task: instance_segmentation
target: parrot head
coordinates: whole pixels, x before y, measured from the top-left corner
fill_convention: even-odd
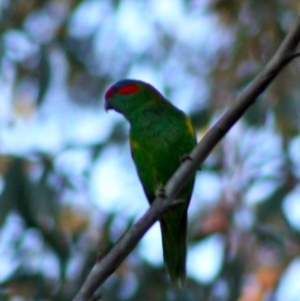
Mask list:
[[[106,91],[105,96],[105,111],[112,109],[126,116],[129,112],[131,113],[135,111],[143,105],[144,107],[148,102],[150,103],[154,101],[162,96],[154,87],[147,83],[137,80],[125,79],[119,81],[113,85]]]

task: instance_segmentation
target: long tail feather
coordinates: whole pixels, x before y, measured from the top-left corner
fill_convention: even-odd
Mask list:
[[[186,258],[186,244],[187,222],[187,213],[186,208],[182,208],[181,206],[173,209],[166,213],[161,220],[160,223],[162,235],[163,251],[165,265],[171,281],[174,286],[178,288],[182,287],[184,283],[186,274],[185,266]]]

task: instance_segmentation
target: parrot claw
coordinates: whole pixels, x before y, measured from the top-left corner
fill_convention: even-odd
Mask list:
[[[159,188],[157,189],[155,194],[157,198],[161,198],[166,199],[167,197],[166,192],[164,188]]]
[[[102,249],[101,248],[98,252],[97,258],[97,262],[100,262],[104,257],[104,253]]]
[[[185,155],[180,158],[180,162],[182,163],[188,160],[193,161],[192,157],[189,155]],[[202,169],[201,165],[198,169],[200,172]]]
[[[192,161],[193,160],[190,155],[185,155],[180,158],[180,162],[182,163],[188,160]]]

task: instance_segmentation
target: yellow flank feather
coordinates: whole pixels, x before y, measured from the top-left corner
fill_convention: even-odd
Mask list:
[[[187,134],[189,134],[189,135],[194,137],[195,134],[193,126],[189,118],[187,117],[186,116],[185,123],[187,130]]]
[[[139,149],[140,147],[139,143],[136,141],[132,139],[130,139],[131,148],[134,149]]]

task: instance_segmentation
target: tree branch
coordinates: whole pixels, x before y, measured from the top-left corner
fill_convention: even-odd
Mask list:
[[[189,178],[193,175],[215,146],[241,117],[252,104],[254,104],[257,98],[267,87],[280,72],[291,60],[299,55],[296,49],[300,39],[300,18],[299,17],[296,25],[287,35],[274,55],[265,67],[241,94],[234,103],[220,119],[207,133],[193,150],[190,155],[191,160],[185,160],[180,166],[165,186],[165,191],[168,198],[157,198],[143,216],[121,237],[110,251],[101,260],[97,261],[80,290],[72,301],[86,301],[90,300],[99,286],[110,276],[133,249],[146,232],[159,218],[166,210],[172,206],[172,202],[187,182]]]

